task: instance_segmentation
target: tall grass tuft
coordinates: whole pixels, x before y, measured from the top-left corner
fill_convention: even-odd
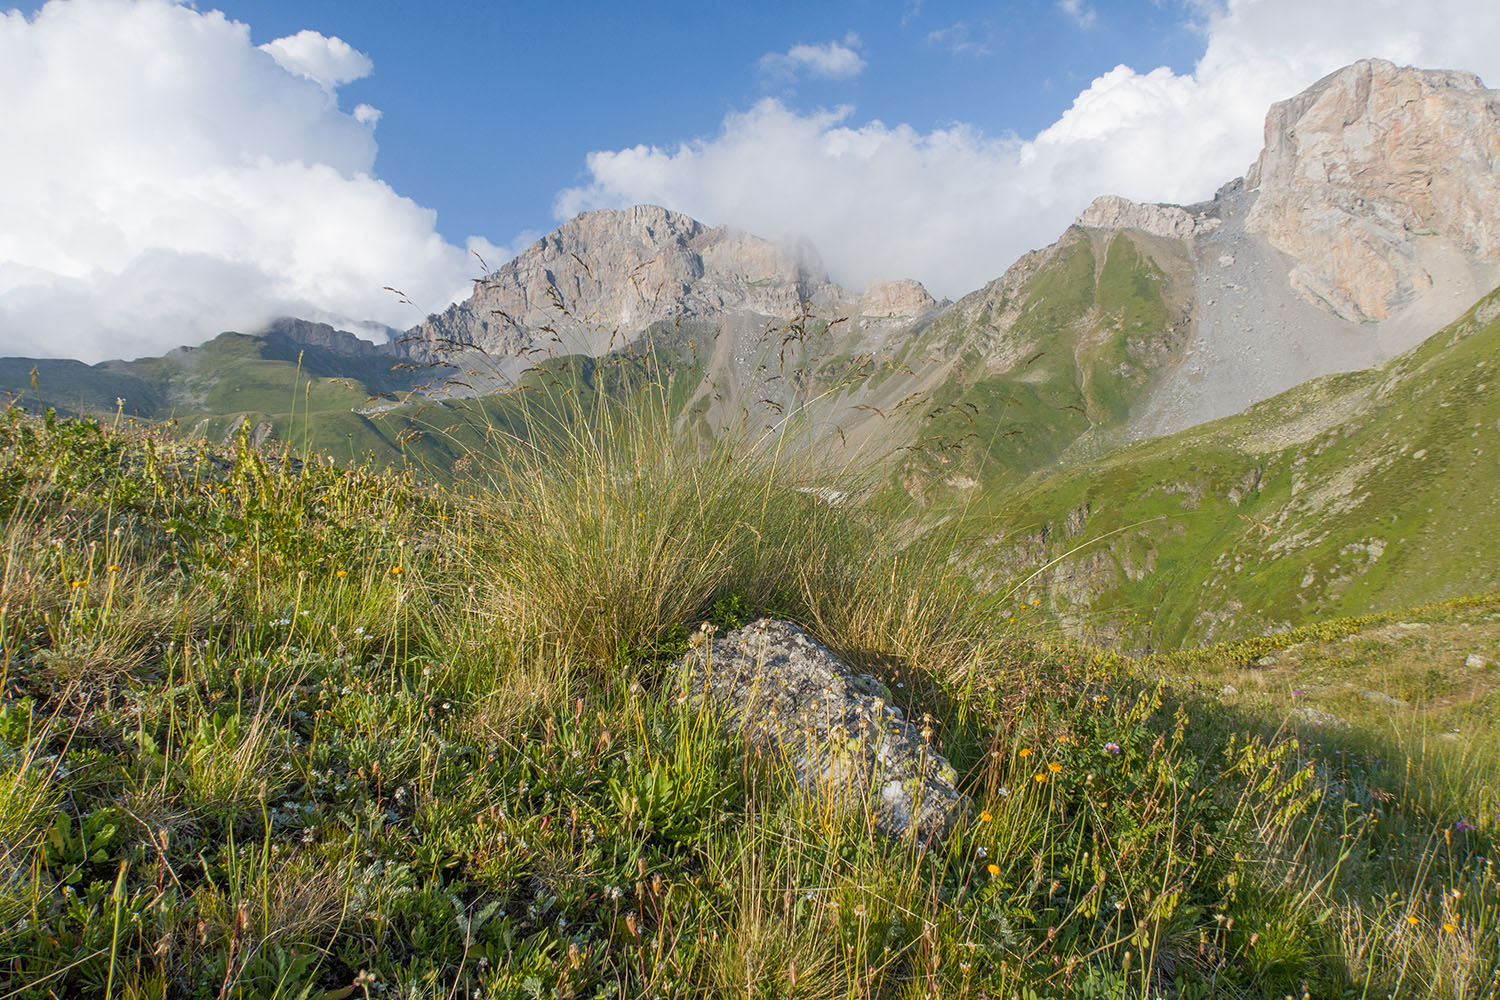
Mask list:
[[[666,391],[658,382],[627,398],[575,385],[527,407],[523,433],[505,436],[479,504],[477,560],[494,622],[517,640],[541,640],[588,663],[610,663],[653,647],[723,595],[741,595],[758,608],[800,621],[842,652],[864,661],[909,664],[947,682],[964,679],[979,661],[998,663],[1005,636],[996,628],[995,599],[979,594],[938,541],[914,545],[899,521],[864,506],[859,476],[822,467],[774,433],[731,434],[707,443],[680,431]]]
[[[806,477],[745,441],[689,442],[672,433],[671,416],[661,397],[622,401],[599,392],[585,402],[570,394],[528,411],[525,434],[502,443],[491,491],[480,503],[480,550],[490,608],[496,622],[518,640],[539,639],[589,663],[610,663],[653,646],[723,592],[753,590],[765,594],[787,584],[793,549],[825,517],[812,497],[798,492]]]
[[[35,853],[52,819],[52,811],[62,792],[53,772],[37,759],[37,751],[44,743],[48,726],[44,725],[40,732],[29,733],[22,752],[18,754],[0,742],[0,814],[0,926],[7,926],[24,914],[39,890],[39,874]],[[23,714],[29,718],[29,705],[7,706],[0,716],[0,724],[15,726]]]

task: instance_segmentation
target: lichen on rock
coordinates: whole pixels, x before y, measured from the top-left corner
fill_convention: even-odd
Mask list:
[[[967,813],[970,800],[956,789],[957,773],[932,743],[932,724],[913,725],[891,701],[891,691],[872,676],[858,673],[797,625],[763,618],[717,639],[709,636],[679,661],[693,706],[718,713],[725,731],[741,734],[752,746],[786,765],[799,787],[827,805],[864,812],[879,832],[896,839],[913,833],[921,843],[939,843]]]

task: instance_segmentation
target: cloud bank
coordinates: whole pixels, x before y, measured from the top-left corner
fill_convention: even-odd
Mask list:
[[[307,31],[256,48],[245,25],[164,0],[52,0],[30,19],[18,12],[0,14],[0,130],[7,148],[0,169],[0,353],[93,359],[150,354],[227,329],[254,329],[277,314],[410,326],[422,315],[381,286],[398,286],[423,310],[437,309],[468,293],[475,265],[467,250],[447,243],[435,231],[435,214],[398,194],[374,176],[376,109],[364,104],[347,113],[337,106],[337,87],[369,74],[372,61],[343,41]],[[474,242],[488,257],[500,256],[488,243]]]
[[[852,108],[803,112],[772,98],[724,118],[718,134],[667,148],[640,146],[588,155],[589,183],[561,191],[554,206],[559,219],[587,209],[651,202],[776,239],[811,239],[837,279],[856,288],[876,277],[916,277],[937,294],[956,297],[999,275],[1021,252],[1050,243],[1094,196],[1113,192],[1136,200],[1190,202],[1211,196],[1218,185],[1243,173],[1259,152],[1266,109],[1349,62],[1369,56],[1431,68],[1459,68],[1478,72],[1492,87],[1500,78],[1500,7],[1491,0],[1435,0],[1416,8],[1403,0],[1229,0],[1224,5],[1202,0],[1207,48],[1192,72],[1179,75],[1164,67],[1145,72],[1121,65],[1091,82],[1059,120],[1032,138],[989,135],[963,124],[926,132],[877,120],[858,121]],[[1091,16],[1087,5],[1062,3],[1063,13]]]

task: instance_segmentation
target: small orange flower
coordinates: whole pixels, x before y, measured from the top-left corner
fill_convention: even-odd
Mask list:
[[[1035,782],[1039,784],[1046,782],[1047,778],[1046,772],[1045,774],[1040,772],[1035,775]]]
[[[986,810],[981,810],[979,817],[982,822],[988,822],[992,820],[992,814]]]
[[[1450,933],[1457,933],[1457,928],[1452,922],[1445,922],[1443,925],[1443,931]]]
[[[1409,925],[1415,925],[1419,923],[1418,918],[1414,915],[1408,915],[1406,919]]]
[[[1022,758],[1028,757],[1031,753],[1031,749],[1028,747],[1022,747],[1018,752],[1018,756]]]
[[[987,865],[987,870],[990,876],[994,877],[999,875],[1000,871],[998,865],[991,863]]]
[[[1053,774],[1062,772],[1063,767],[1060,763],[1055,761],[1048,764],[1048,768]]]
[[[336,570],[336,577],[341,578],[345,578],[347,575],[347,571],[343,569]]]
[[[391,567],[391,574],[397,576],[401,575],[404,571],[403,567],[399,565]]]

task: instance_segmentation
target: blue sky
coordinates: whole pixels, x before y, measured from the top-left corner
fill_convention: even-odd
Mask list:
[[[0,160],[0,354],[103,358],[147,355],[291,313],[380,337],[468,294],[481,253],[493,268],[574,212],[650,202],[779,241],[815,246],[833,278],[856,292],[874,278],[918,278],[936,295],[955,298],[998,276],[1024,251],[1050,243],[1096,195],[1191,203],[1244,172],[1258,153],[1266,108],[1359,57],[1470,71],[1500,81],[1500,4],[1488,0],[1060,0],[871,3],[441,4],[211,0],[53,0],[0,10],[0,129],[12,153]]]
[[[499,243],[521,230],[550,229],[555,192],[584,178],[587,152],[641,144],[665,145],[715,131],[725,114],[772,95],[802,109],[854,104],[859,116],[926,129],[966,121],[990,133],[1032,135],[1054,121],[1091,80],[1122,62],[1146,71],[1162,64],[1183,73],[1202,55],[1205,39],[1190,9],[1177,0],[1100,3],[1071,15],[1049,0],[1014,3],[683,3],[375,3],[349,2],[228,2],[211,5],[248,24],[257,45],[309,28],[342,39],[372,58],[375,71],[341,90],[344,103],[366,102],[382,110],[377,170],[394,188],[437,210],[439,229],[453,241],[478,232]],[[760,59],[796,44],[842,40],[852,31],[867,67],[853,79],[801,79],[791,88],[760,70]]]

